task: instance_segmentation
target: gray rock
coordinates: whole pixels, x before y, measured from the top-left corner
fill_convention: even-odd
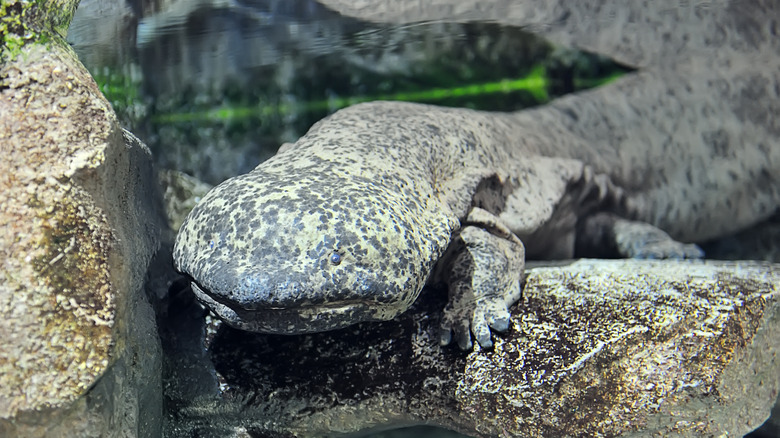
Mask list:
[[[162,170],[157,174],[163,190],[163,199],[170,228],[175,231],[179,229],[185,217],[192,209],[212,187],[209,185],[181,172],[173,170]]]
[[[71,17],[57,15],[75,9],[76,1],[24,4],[24,15],[12,8],[6,17],[22,21],[25,34],[18,45],[7,44],[12,35],[6,33],[3,54],[7,61],[0,65],[0,136],[3,154],[0,168],[0,236],[0,335],[5,343],[0,351],[0,436],[154,436],[160,433],[162,408],[160,350],[154,315],[144,293],[144,276],[165,225],[148,149],[130,134],[122,131],[111,108],[61,35]]]
[[[562,437],[567,436],[740,436],[758,427],[766,419],[780,385],[780,364],[777,360],[780,313],[780,265],[755,262],[694,262],[615,260],[582,260],[529,269],[522,302],[512,310],[512,327],[496,340],[494,348],[467,353],[438,345],[438,318],[443,298],[433,290],[397,320],[381,323],[366,323],[338,331],[300,336],[257,335],[222,327],[212,337],[209,353],[222,382],[222,395],[181,400],[180,420],[172,436],[222,436],[244,430],[266,436],[332,436],[420,424],[436,425],[474,436]]]

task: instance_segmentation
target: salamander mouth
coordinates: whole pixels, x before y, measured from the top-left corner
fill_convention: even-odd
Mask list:
[[[274,306],[251,309],[244,309],[240,306],[225,299],[214,295],[201,288],[193,281],[190,286],[198,299],[221,319],[233,327],[244,330],[261,333],[284,334],[299,334],[334,330],[365,321],[382,321],[391,319],[401,312],[386,308],[377,303],[358,300],[341,301],[329,303],[316,304],[303,304],[292,307],[278,307]]]

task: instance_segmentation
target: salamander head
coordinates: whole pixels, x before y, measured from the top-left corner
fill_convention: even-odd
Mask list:
[[[199,299],[230,325],[249,331],[290,334],[331,330],[362,321],[391,319],[406,310],[417,297],[436,261],[448,243],[450,231],[446,223],[438,228],[415,217],[416,202],[368,181],[332,179],[321,173],[290,181],[291,175],[256,171],[228,180],[211,191],[193,210],[182,225],[175,243],[174,258],[176,269],[192,278],[192,287]]]

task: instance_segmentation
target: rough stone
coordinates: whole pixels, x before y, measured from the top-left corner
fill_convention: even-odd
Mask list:
[[[25,15],[41,19],[25,24],[27,30],[48,29],[46,38],[26,38],[13,54],[4,48],[7,59],[0,67],[0,137],[4,159],[0,163],[0,228],[6,231],[0,234],[0,336],[5,340],[0,355],[0,436],[120,436],[153,435],[159,433],[162,404],[160,376],[161,358],[153,312],[143,292],[144,276],[165,225],[148,149],[130,134],[122,132],[111,107],[61,36],[68,25],[59,18],[49,21],[50,10]],[[52,2],[55,7],[72,12],[78,2]],[[16,11],[9,2],[2,2],[7,10]]]
[[[172,399],[182,407],[174,436],[217,436],[244,431],[261,436],[331,436],[419,424],[436,425],[473,436],[559,437],[564,436],[740,436],[762,425],[780,388],[780,344],[780,265],[755,262],[687,262],[588,259],[529,269],[522,302],[512,310],[512,327],[497,339],[494,348],[467,353],[438,345],[438,318],[443,296],[432,289],[407,314],[386,323],[366,323],[338,331],[300,336],[250,334],[222,326],[210,335],[209,356],[202,359],[202,370],[214,364],[222,389],[196,398]],[[200,315],[183,311],[181,321],[191,324]],[[198,367],[189,361],[190,372]]]
[[[75,11],[79,2],[72,0],[55,0],[42,2],[11,0],[1,0],[0,5],[0,61],[13,59],[21,52],[21,48],[30,43],[37,43],[46,44],[64,38]]]
[[[205,194],[213,187],[179,171],[166,169],[159,172],[158,175],[163,191],[163,198],[169,225],[171,229],[175,231],[179,229],[186,216]]]

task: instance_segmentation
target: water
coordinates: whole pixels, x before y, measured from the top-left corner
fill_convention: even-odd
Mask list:
[[[75,16],[67,38],[114,106],[124,125],[148,143],[161,167],[179,169],[212,184],[248,171],[272,155],[282,143],[295,141],[316,121],[343,106],[363,100],[394,99],[493,110],[514,110],[542,103],[553,97],[598,84],[627,70],[604,58],[551,45],[522,30],[493,23],[462,23],[428,22],[409,26],[381,27],[341,16],[309,0],[248,2],[179,0],[167,10],[151,14],[133,1],[129,6],[85,0]]]

